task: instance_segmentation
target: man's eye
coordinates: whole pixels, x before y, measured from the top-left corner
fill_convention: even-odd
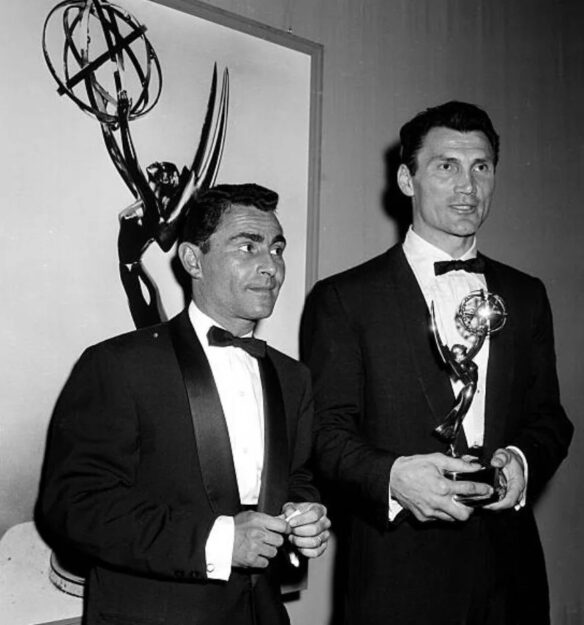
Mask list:
[[[252,243],[245,243],[241,245],[240,245],[239,249],[247,253],[252,253],[254,250],[254,244]]]
[[[449,172],[453,170],[454,168],[453,164],[449,162],[438,163],[438,168],[440,171]]]
[[[479,163],[475,165],[476,172],[477,171],[481,173],[486,173],[490,172],[491,169],[489,164],[487,163]]]
[[[271,254],[275,256],[282,257],[284,252],[284,247],[280,246],[279,246],[271,249]]]

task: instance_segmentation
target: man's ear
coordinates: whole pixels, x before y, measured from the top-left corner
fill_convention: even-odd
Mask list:
[[[178,255],[182,265],[186,272],[194,279],[200,278],[202,274],[200,259],[202,252],[199,246],[189,242],[181,242],[178,248]]]
[[[409,197],[413,197],[414,193],[414,189],[413,185],[412,176],[409,169],[406,165],[402,163],[399,167],[397,173],[397,179],[398,185],[403,194]]]

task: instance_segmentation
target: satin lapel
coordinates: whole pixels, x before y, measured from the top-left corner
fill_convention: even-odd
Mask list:
[[[405,330],[411,350],[411,355],[416,375],[432,414],[433,420],[436,425],[442,422],[454,403],[454,397],[447,370],[442,364],[433,343],[434,339],[431,334],[429,313],[424,297],[413,272],[406,258],[401,246],[390,251],[393,255],[391,278],[395,288]]]
[[[515,363],[513,344],[514,327],[519,321],[509,314],[506,324],[502,330],[490,338],[487,380],[485,415],[485,436],[484,445],[486,454],[490,454],[498,447],[504,444],[504,427],[511,394]],[[502,297],[506,305],[508,314],[512,306],[513,294],[508,290],[491,262],[485,257],[486,264],[485,271],[485,277],[489,291]]]
[[[198,456],[203,481],[212,509],[218,514],[234,514],[239,511],[240,502],[228,431],[215,382],[207,359],[189,319],[188,313],[185,311],[170,321],[170,328],[174,348],[183,377],[188,398],[193,422]]]
[[[283,398],[280,383],[274,366],[268,353],[265,358],[258,360],[260,368],[264,401],[264,430],[265,434],[264,453],[264,463],[258,507],[259,511],[274,515],[278,515],[287,498],[288,486],[288,470],[289,464],[286,419]]]

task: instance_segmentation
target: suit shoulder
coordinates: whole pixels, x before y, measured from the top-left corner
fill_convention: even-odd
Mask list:
[[[89,347],[85,350],[84,354],[109,352],[122,356],[129,354],[139,354],[150,349],[156,349],[161,343],[164,344],[168,336],[168,330],[166,322],[156,325],[127,332],[104,340]]]
[[[542,281],[537,277],[506,264],[484,256],[485,260],[489,263],[493,272],[509,282],[526,287],[539,288],[543,287]]]
[[[276,369],[284,379],[294,377],[296,378],[310,380],[310,373],[308,367],[303,363],[268,345],[268,354]]]
[[[291,357],[283,352],[273,347],[268,345],[267,349],[269,357],[276,366],[289,368],[295,370],[301,371],[304,370],[308,371],[307,367],[302,363],[296,359]]]
[[[360,264],[328,277],[321,280],[313,287],[317,290],[328,287],[342,288],[372,283],[380,279],[386,279],[388,268],[395,260],[401,252],[401,244],[397,244],[385,252]]]

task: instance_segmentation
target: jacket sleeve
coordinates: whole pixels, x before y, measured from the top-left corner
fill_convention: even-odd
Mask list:
[[[388,451],[377,448],[360,434],[360,427],[364,414],[363,396],[364,370],[358,332],[346,311],[336,286],[326,282],[317,284],[307,300],[301,333],[303,358],[311,370],[314,389],[315,411],[315,453],[319,469],[325,479],[335,482],[345,500],[349,498],[356,499],[357,505],[365,505],[365,512],[387,523],[389,504],[389,474],[396,456]]]
[[[49,436],[39,499],[41,521],[53,536],[103,564],[135,573],[170,578],[206,578],[204,546],[214,520],[209,508],[156,496],[139,478],[139,466],[145,437],[139,415],[138,400],[131,391],[118,356],[105,346],[87,349],[76,365],[59,398],[54,413]]]
[[[527,385],[518,427],[515,435],[509,444],[515,445],[525,454],[529,468],[528,498],[535,496],[553,474],[566,456],[573,432],[573,427],[560,403],[555,354],[552,316],[550,304],[544,287],[540,280],[534,280],[535,289],[530,320],[530,351],[527,358],[519,365],[528,369]]]
[[[310,380],[308,372],[303,368],[302,381],[294,441],[291,457],[288,500],[296,502],[320,502],[320,495],[314,483],[314,477],[312,463],[312,450],[314,405]]]

